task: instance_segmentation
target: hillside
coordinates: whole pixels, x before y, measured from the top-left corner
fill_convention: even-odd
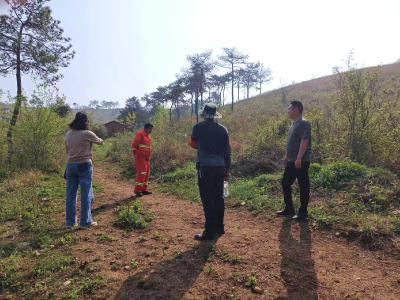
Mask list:
[[[330,93],[334,92],[336,88],[335,83],[336,85],[337,75],[329,75],[326,76],[286,86],[282,88],[273,90],[254,97],[248,100],[240,101],[238,104],[239,107],[249,103],[249,101],[253,104],[257,104],[258,102],[269,101],[278,97],[280,99],[285,91],[288,98],[298,98],[306,102],[316,98],[315,94],[323,96]],[[365,71],[372,70],[379,68],[383,82],[392,86],[399,85],[400,83],[400,63],[394,63],[375,67],[370,67],[361,69]]]

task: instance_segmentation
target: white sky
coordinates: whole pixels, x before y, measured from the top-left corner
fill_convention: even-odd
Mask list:
[[[260,61],[273,70],[274,81],[265,89],[271,89],[294,81],[298,82],[333,73],[331,67],[342,64],[350,50],[354,50],[356,61],[362,66],[391,63],[400,58],[400,0],[372,0],[245,0],[104,0],[51,0],[54,17],[60,20],[67,36],[71,37],[76,56],[68,69],[63,70],[64,78],[58,85],[61,93],[65,94],[69,103],[87,104],[91,100],[119,101],[122,106],[126,98],[152,92],[158,85],[165,85],[173,81],[176,75],[186,64],[186,55],[213,49],[215,56],[220,55],[222,47],[235,47],[249,55],[251,60]],[[16,90],[14,77],[0,78],[0,88],[14,95]],[[24,82],[25,92],[30,93],[32,86],[27,77]]]

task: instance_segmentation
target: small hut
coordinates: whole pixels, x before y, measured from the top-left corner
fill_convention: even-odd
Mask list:
[[[104,124],[104,128],[105,127],[107,132],[107,136],[112,136],[118,133],[123,133],[129,131],[130,127],[126,125],[114,120]]]

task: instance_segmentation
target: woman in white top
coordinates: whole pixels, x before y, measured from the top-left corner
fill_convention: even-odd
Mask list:
[[[67,154],[67,159],[66,178],[67,182],[66,201],[66,226],[70,229],[77,225],[76,207],[78,186],[80,186],[81,202],[81,207],[80,228],[85,228],[97,225],[93,220],[91,212],[92,204],[94,198],[92,184],[93,179],[92,144],[102,144],[103,140],[94,133],[88,129],[89,125],[89,121],[86,114],[78,112],[70,125],[70,129],[67,133],[65,138]]]

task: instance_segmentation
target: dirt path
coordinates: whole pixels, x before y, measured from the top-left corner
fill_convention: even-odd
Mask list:
[[[370,252],[321,232],[312,231],[307,224],[299,224],[267,216],[254,216],[244,209],[228,208],[226,212],[226,234],[217,241],[215,246],[211,243],[201,243],[193,240],[193,234],[201,232],[203,221],[202,208],[198,205],[157,194],[143,199],[144,206],[156,216],[148,228],[128,234],[112,225],[115,219],[114,208],[132,195],[132,184],[120,179],[117,172],[109,165],[97,167],[95,178],[103,186],[106,193],[96,194],[95,217],[100,226],[87,231],[76,231],[80,241],[74,248],[74,254],[82,263],[87,264],[95,272],[99,272],[107,281],[107,287],[97,297],[115,299],[300,299],[400,299],[400,262],[384,255],[380,252]],[[263,294],[257,294],[244,285],[250,280],[252,275],[257,280],[257,286],[263,290]],[[98,238],[102,235],[112,236],[115,240],[101,243]],[[132,258],[139,263],[135,269],[124,268],[131,265]],[[112,264],[122,266],[119,270],[112,271]]]

